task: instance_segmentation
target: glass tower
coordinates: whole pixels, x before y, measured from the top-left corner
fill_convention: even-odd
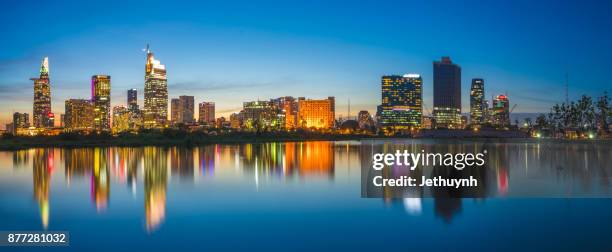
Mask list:
[[[144,124],[145,128],[164,128],[167,124],[168,96],[166,70],[165,65],[162,65],[159,60],[155,59],[153,54],[147,46],[147,60],[145,69],[144,106]]]
[[[111,77],[107,75],[94,75],[91,82],[92,92],[92,100],[94,116],[94,129],[100,131],[105,131],[110,130],[110,107],[111,101],[110,97],[111,85]]]
[[[475,125],[479,125],[485,122],[484,117],[485,104],[484,97],[485,92],[484,91],[484,80],[479,78],[472,79],[470,94],[470,118],[471,124]]]
[[[452,63],[450,57],[442,57],[441,61],[433,61],[434,85],[434,111],[433,111],[437,129],[438,128],[444,128],[455,129],[460,127],[461,123],[461,67]]]
[[[49,68],[48,57],[44,57],[41,65],[39,78],[31,78],[32,81],[34,81],[34,92],[33,115],[33,123],[34,127],[39,128],[46,128],[53,127],[53,115],[51,111],[51,94],[50,89]]]

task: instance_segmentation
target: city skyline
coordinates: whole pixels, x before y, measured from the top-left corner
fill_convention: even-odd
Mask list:
[[[605,27],[612,22],[602,11],[609,3],[592,3],[580,4],[560,2],[551,7],[543,3],[508,3],[468,4],[462,8],[476,7],[464,14],[451,14],[447,20],[457,20],[455,25],[441,21],[429,22],[439,15],[426,16],[437,10],[449,14],[441,6],[425,3],[397,4],[398,8],[415,8],[423,11],[414,14],[424,19],[413,24],[364,10],[372,6],[372,12],[386,6],[367,3],[348,7],[335,18],[325,9],[307,6],[294,17],[274,12],[262,21],[254,20],[262,14],[246,15],[254,6],[246,5],[236,10],[236,15],[243,13],[244,17],[233,21],[213,12],[228,13],[227,6],[212,4],[201,14],[180,9],[184,16],[162,15],[162,10],[152,6],[150,14],[131,17],[121,14],[136,13],[133,2],[118,10],[119,18],[115,21],[102,21],[98,14],[87,12],[89,19],[77,27],[61,26],[62,22],[81,16],[78,11],[88,6],[78,4],[63,11],[64,3],[59,2],[50,7],[50,13],[40,13],[43,17],[54,13],[59,19],[48,24],[42,32],[45,39],[22,35],[39,27],[32,21],[23,21],[1,29],[9,38],[0,43],[4,50],[0,54],[0,125],[10,122],[13,112],[32,114],[32,82],[27,80],[38,73],[41,58],[49,55],[52,101],[52,110],[57,122],[67,99],[88,98],[89,78],[95,74],[112,75],[111,106],[126,105],[125,91],[132,88],[137,88],[139,105],[143,106],[142,49],[147,42],[152,44],[156,54],[168,68],[168,97],[194,95],[196,104],[205,101],[215,102],[218,115],[228,118],[231,113],[239,111],[243,101],[262,100],[290,95],[320,98],[336,96],[336,116],[346,116],[348,98],[354,111],[367,110],[373,115],[381,101],[379,94],[380,76],[398,74],[417,73],[423,76],[423,104],[430,110],[433,106],[433,78],[431,62],[448,55],[462,68],[461,90],[462,112],[469,112],[469,86],[472,78],[484,78],[487,84],[485,99],[507,92],[513,104],[518,104],[515,112],[547,112],[551,105],[565,100],[565,74],[569,73],[570,99],[586,94],[592,95],[611,90],[604,69],[595,67],[603,64],[610,54],[609,46],[612,35]],[[485,18],[505,7],[503,16],[488,25],[470,19],[469,14],[479,13]],[[422,34],[422,39],[414,41],[404,34],[388,41],[382,35],[399,28],[406,29],[408,34]],[[353,19],[345,21],[341,18],[351,14],[362,14],[381,19],[370,24]],[[28,10],[27,4],[12,3],[8,6],[12,11],[3,20]],[[593,15],[587,20],[572,12],[577,9],[589,11]],[[278,5],[275,9],[298,10],[297,6]],[[587,49],[581,41],[590,41]],[[288,24],[276,24],[282,19]],[[322,26],[329,20],[328,29]],[[312,24],[303,22],[312,19]]]

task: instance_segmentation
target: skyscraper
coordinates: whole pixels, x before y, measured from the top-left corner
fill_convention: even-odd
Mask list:
[[[129,109],[123,106],[116,106],[114,107],[113,108],[113,115],[112,132],[114,133],[118,133],[126,131],[130,128],[129,119]]]
[[[470,94],[470,120],[472,125],[479,125],[485,122],[484,117],[485,109],[484,104],[485,106],[484,95],[485,94],[484,87],[484,80],[479,78],[472,79]]]
[[[144,124],[145,128],[162,128],[166,126],[167,122],[168,98],[167,83],[166,70],[165,65],[162,65],[159,60],[155,59],[153,54],[147,44],[147,60],[145,69],[144,106]]]
[[[452,63],[450,57],[442,57],[440,61],[433,61],[434,85],[434,112],[433,110],[436,126],[439,128],[448,128],[452,129],[457,128],[461,125],[461,67]]]
[[[422,113],[422,79],[420,75],[416,74],[406,74],[402,76],[397,75],[383,76],[381,81],[382,99],[381,109],[379,114],[381,126],[391,130],[395,130],[408,129],[412,127],[420,128]]]
[[[33,123],[34,127],[39,128],[44,128],[53,127],[53,114],[51,111],[51,95],[49,73],[49,68],[48,57],[44,57],[41,66],[40,70],[40,74],[38,78],[31,78],[34,82],[34,92],[33,115]]]
[[[20,128],[21,129],[26,129],[30,127],[29,118],[29,117],[28,113],[23,113],[15,112],[13,115],[13,121],[12,134],[16,135]]]
[[[201,102],[203,103],[199,103],[199,118],[198,122],[203,124],[207,124],[212,125],[215,121],[215,103],[213,102]]]
[[[180,99],[176,98],[172,98],[174,99],[171,99],[170,108],[170,119],[172,123],[179,123],[180,121],[181,112],[180,111],[181,104],[180,103]]]
[[[92,78],[91,89],[92,87],[92,100],[94,116],[94,129],[99,131],[103,131],[110,130],[110,104],[111,78],[107,75],[93,75]]]
[[[128,110],[131,112],[135,112],[139,110],[138,104],[137,101],[137,90],[135,89],[129,89],[127,92],[127,98]]]

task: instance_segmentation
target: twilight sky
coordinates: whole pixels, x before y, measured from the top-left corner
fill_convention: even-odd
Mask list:
[[[3,13],[0,18],[0,129],[9,121],[14,111],[32,113],[33,87],[29,78],[36,77],[43,57],[49,56],[53,113],[63,113],[65,99],[90,97],[90,77],[95,74],[109,74],[112,79],[112,106],[125,104],[127,88],[138,88],[141,107],[143,96],[145,54],[142,50],[148,42],[157,58],[167,67],[170,98],[193,94],[197,102],[216,101],[218,117],[240,110],[243,101],[272,98],[287,95],[313,98],[336,97],[337,115],[347,116],[347,102],[350,97],[352,115],[363,108],[373,113],[380,102],[380,76],[387,74],[419,73],[423,76],[425,112],[432,109],[432,61],[447,55],[462,68],[463,113],[468,111],[470,78],[484,78],[487,100],[493,95],[507,92],[512,105],[518,104],[514,112],[545,112],[554,103],[564,100],[565,72],[569,73],[570,99],[585,94],[596,96],[612,88],[608,71],[612,57],[612,1],[567,1],[559,0],[523,1],[218,1],[180,2],[167,1],[91,1],[10,1],[3,4]]]

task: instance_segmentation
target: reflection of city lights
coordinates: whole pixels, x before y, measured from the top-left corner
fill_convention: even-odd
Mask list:
[[[420,215],[422,211],[422,199],[420,198],[404,198],[403,201],[406,212],[411,215]]]

